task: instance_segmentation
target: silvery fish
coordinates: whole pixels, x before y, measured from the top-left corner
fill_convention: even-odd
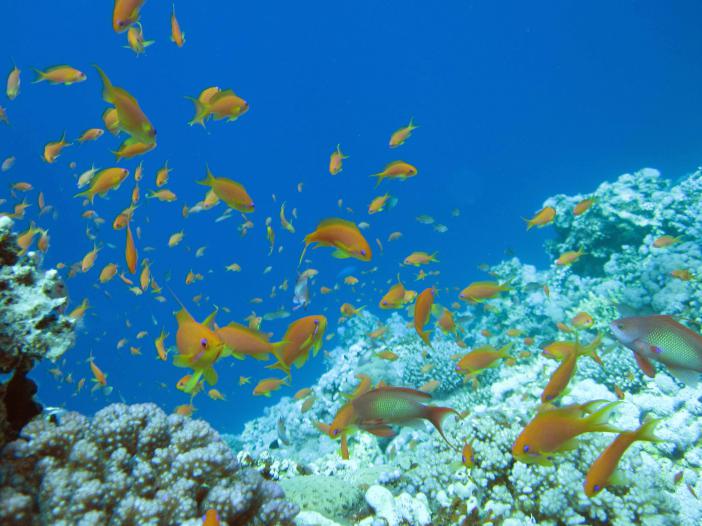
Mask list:
[[[650,377],[655,376],[655,368],[652,362],[658,362],[666,366],[669,372],[679,380],[689,385],[695,385],[702,370],[702,336],[679,323],[669,316],[663,315],[623,318],[613,321],[610,326],[615,337],[624,345],[633,351],[638,364],[644,373]]]

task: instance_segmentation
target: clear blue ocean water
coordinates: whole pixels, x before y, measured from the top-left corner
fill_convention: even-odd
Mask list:
[[[319,274],[307,314],[326,313],[334,333],[341,303],[350,302],[375,312],[378,300],[398,271],[410,288],[421,289],[430,283],[413,281],[417,270],[398,265],[414,249],[439,253],[439,301],[454,302],[456,289],[484,276],[477,267],[512,254],[536,264],[547,262],[541,246],[548,231],[526,231],[521,218],[532,215],[550,194],[588,192],[603,180],[649,165],[673,177],[694,169],[699,160],[702,70],[701,3],[692,1],[494,2],[177,2],[177,16],[188,40],[182,49],[170,42],[170,3],[148,1],[141,13],[146,38],[157,42],[138,58],[111,29],[111,1],[25,2],[4,0],[0,59],[8,73],[14,61],[22,71],[21,95],[13,102],[1,98],[12,126],[0,125],[0,157],[17,156],[15,167],[2,175],[1,198],[10,199],[10,184],[26,180],[36,188],[26,196],[33,206],[16,228],[24,230],[32,218],[51,233],[51,246],[43,266],[72,265],[94,246],[84,233],[88,223],[102,249],[92,271],[66,280],[73,308],[86,296],[92,304],[79,331],[78,342],[59,365],[64,374],[90,378],[87,358],[91,352],[115,389],[109,397],[85,390],[73,398],[74,386],[54,380],[46,363],[35,371],[43,403],[91,413],[112,401],[154,401],[169,410],[189,400],[173,386],[184,371],[156,359],[152,341],[164,327],[174,346],[176,304],[165,285],[171,288],[199,321],[219,305],[219,323],[290,307],[303,236],[332,215],[371,225],[364,233],[375,248],[376,237],[385,245],[371,263],[332,259],[327,249],[307,252]],[[142,197],[133,223],[143,231],[138,246],[169,301],[158,304],[150,293],[135,297],[118,279],[98,285],[98,272],[108,261],[123,264],[124,232],[110,228],[116,214],[129,205],[133,178],[92,206],[106,222],[99,228],[84,218],[74,176],[94,165],[102,168],[116,165],[112,153],[122,140],[106,134],[96,142],[68,147],[54,165],[41,161],[42,146],[66,133],[73,140],[86,128],[102,126],[101,82],[91,64],[99,64],[117,85],[130,90],[158,130],[158,148],[142,157],[118,163],[132,171],[143,160]],[[236,431],[273,401],[313,382],[325,369],[320,355],[295,374],[293,385],[269,399],[250,396],[257,379],[272,375],[253,360],[217,365],[224,402],[197,397],[197,413],[222,431]],[[242,182],[256,202],[252,228],[244,238],[238,233],[239,217],[215,223],[224,206],[183,219],[180,209],[203,198],[206,162],[216,174]],[[186,125],[194,112],[189,97],[212,85],[232,89],[250,104],[250,111],[234,123],[211,122],[206,129]],[[88,81],[70,86],[31,84],[33,66],[40,69],[67,63],[87,73]],[[369,176],[397,158],[416,164],[420,175],[407,182],[386,181],[377,189]],[[168,186],[179,198],[174,204],[144,198],[154,186],[155,173],[166,161],[173,170]],[[391,133],[412,118],[420,126],[406,144],[393,151],[386,146]],[[366,211],[372,198],[387,192],[398,198],[395,208],[370,217]],[[277,219],[281,202],[298,211],[294,235],[282,230]],[[348,158],[340,175],[328,174],[329,156],[338,143]],[[41,190],[57,215],[37,217],[36,197]],[[271,216],[276,234],[276,251],[269,257],[264,220]],[[280,338],[291,319],[264,322],[262,329]],[[414,218],[428,213],[449,229],[439,234]],[[349,268],[362,281],[352,289],[336,277]],[[185,240],[175,248],[166,247],[169,235],[184,229]],[[183,281],[189,269],[204,274],[204,280],[188,286]],[[291,287],[270,299],[270,289],[287,279]],[[340,283],[338,292],[320,296],[319,287]],[[252,385],[238,386],[239,375],[252,376]],[[225,272],[225,265],[240,263],[241,273]],[[386,242],[392,231],[404,233],[400,241]],[[131,356],[129,345],[141,346],[142,356]],[[124,349],[115,349],[120,338],[130,339]],[[195,258],[196,249],[207,246],[204,257]],[[253,297],[263,297],[264,304],[251,305]],[[191,298],[203,294],[199,307]],[[136,341],[142,329],[150,335]]]

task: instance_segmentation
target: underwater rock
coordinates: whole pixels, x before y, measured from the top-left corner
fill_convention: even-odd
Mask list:
[[[395,498],[391,492],[382,486],[374,485],[369,488],[365,496],[366,501],[373,509],[377,518],[383,519],[388,526],[399,526],[406,523],[415,526],[427,526],[431,524],[431,514],[426,497],[421,493],[413,497],[405,492]],[[358,526],[369,526],[375,523],[373,518],[367,518],[360,522]]]
[[[66,301],[65,288],[56,270],[41,271],[38,256],[35,252],[20,256],[16,237],[12,231],[13,223],[9,217],[0,217],[0,340],[0,373],[13,373],[17,377],[9,382],[15,387],[0,386],[0,447],[17,436],[19,429],[36,414],[37,408],[32,399],[34,391],[25,375],[37,361],[45,358],[55,361],[74,345],[74,321],[62,314]],[[8,416],[12,421],[7,423]]]
[[[123,405],[113,404],[99,411],[92,419],[73,412],[66,413],[55,421],[41,417],[36,418],[23,429],[20,439],[10,443],[0,452],[0,524],[112,524],[116,525],[155,524],[201,524],[204,512],[212,507],[217,511],[223,524],[257,525],[264,524],[285,526],[294,524],[293,518],[299,511],[297,506],[284,500],[283,490],[275,483],[264,480],[258,472],[240,467],[231,451],[216,432],[204,421],[166,414],[154,404]]]
[[[365,506],[363,498],[363,492],[357,487],[337,477],[311,475],[309,476],[300,476],[284,480],[280,482],[288,500],[296,504],[303,510],[314,511],[318,512],[326,518],[339,522],[343,522],[350,517],[358,515]]]

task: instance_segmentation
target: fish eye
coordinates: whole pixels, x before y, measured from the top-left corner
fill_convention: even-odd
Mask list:
[[[466,459],[464,455],[462,455],[462,462],[465,463],[466,461]]]
[[[599,492],[601,489],[600,485],[596,484],[593,488],[593,489],[595,492]]]
[[[456,371],[460,371],[461,369],[462,368],[458,365],[456,365],[455,369]]]
[[[204,350],[205,349],[206,349],[208,345],[208,342],[206,338],[202,338],[200,341],[200,343]]]
[[[387,305],[387,303],[389,302],[385,301],[380,302],[383,304],[381,305]]]
[[[529,452],[530,449],[528,445],[524,445],[523,450],[525,453]]]
[[[319,320],[317,319],[315,319],[314,322],[315,325],[319,325]]]
[[[119,27],[123,27],[124,25],[124,21],[120,20],[119,21],[118,19],[117,24]]]
[[[361,250],[361,255],[364,256],[366,255],[366,251],[365,250]]]
[[[339,431],[339,429],[335,429],[333,430],[332,431],[332,432],[334,436],[338,435]]]

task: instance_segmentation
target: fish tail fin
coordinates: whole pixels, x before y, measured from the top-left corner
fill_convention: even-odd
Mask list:
[[[92,193],[90,188],[82,192],[80,192],[74,195],[74,197],[86,197],[90,202],[92,205],[94,198],[94,194]]]
[[[188,123],[191,127],[195,124],[199,124],[205,127],[205,118],[209,115],[209,110],[208,106],[198,99],[193,97],[187,97],[185,99],[191,100],[195,106],[195,115],[192,120]]]
[[[381,172],[382,173],[371,174],[370,177],[375,177],[377,178],[375,186],[375,188],[377,188],[385,177],[385,175]]]
[[[114,103],[114,99],[112,95],[113,86],[110,80],[102,69],[98,65],[92,64],[99,74],[103,83],[103,98],[106,102],[110,103]]]
[[[432,347],[432,345],[430,339],[431,333],[434,331],[430,330],[423,331],[425,330],[421,331],[418,331],[418,333],[423,342],[430,347]]]
[[[207,173],[206,175],[206,179],[201,181],[197,181],[197,185],[198,184],[206,186],[211,187],[215,179],[211,171],[210,170],[208,165],[206,165],[206,169]]]
[[[46,73],[36,68],[33,68],[33,69],[37,76],[36,77],[33,81],[32,83],[38,83],[43,81],[46,80]]]
[[[509,353],[514,344],[514,342],[510,342],[498,350],[498,354],[503,358],[509,358],[511,357]]]
[[[456,410],[447,407],[433,406],[427,406],[425,418],[436,428],[445,442],[454,450],[458,450],[457,446],[451,444],[445,435],[442,427],[442,423],[444,419],[448,414],[452,413],[456,415],[460,418],[460,414]]]
[[[276,369],[282,371],[286,374],[288,378],[291,378],[290,366],[286,365],[283,359],[282,352],[283,345],[288,342],[279,342],[273,345],[272,352],[277,360],[277,363],[272,364],[265,367],[271,369]]]
[[[430,259],[431,261],[439,263],[438,262],[440,261],[437,259],[438,251],[437,251],[432,254],[431,253]]]
[[[621,430],[610,425],[608,421],[609,418],[613,412],[622,402],[618,401],[607,404],[586,418],[586,424],[587,432],[621,432]]]
[[[526,218],[522,218],[526,223],[527,225],[527,229],[525,230],[529,231],[534,225],[531,221],[530,219]]]
[[[604,367],[603,361],[597,353],[597,351],[601,343],[603,338],[603,334],[599,331],[598,333],[591,343],[584,347],[582,354],[585,354],[592,358],[593,360],[601,366]]]
[[[662,440],[654,434],[655,428],[661,421],[661,419],[649,419],[642,424],[635,432],[636,436],[636,440],[641,441],[659,442]]]
[[[143,44],[144,48],[148,47],[155,43],[155,40],[147,40],[143,42]]]
[[[413,115],[410,119],[408,126],[409,130],[411,131],[418,128],[419,126],[414,124]]]

